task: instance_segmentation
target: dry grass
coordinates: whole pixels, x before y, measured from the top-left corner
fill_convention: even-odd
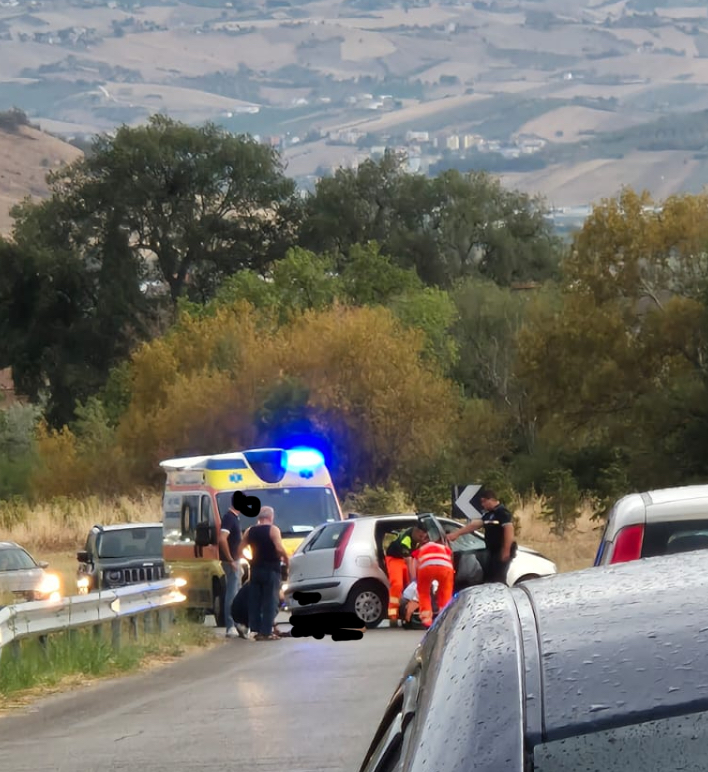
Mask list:
[[[540,517],[542,501],[536,500],[531,503],[518,507],[515,512],[520,522],[518,541],[525,546],[536,550],[556,563],[559,572],[571,571],[591,567],[601,538],[601,525],[591,519],[592,513],[590,507],[585,507],[573,528],[563,537],[556,536],[551,531],[547,522]]]
[[[42,198],[49,193],[45,178],[47,173],[63,164],[72,162],[83,155],[81,151],[65,142],[32,128],[23,125],[15,135],[0,129],[0,235],[8,235],[12,227],[12,220],[9,213],[11,208],[26,196]]]
[[[159,494],[146,493],[136,497],[121,497],[111,500],[90,497],[82,499],[58,499],[33,506],[9,503],[0,503],[0,538],[16,541],[36,553],[55,553],[80,549],[85,542],[88,531],[95,524],[109,524],[125,522],[157,522],[161,520],[161,498]]]

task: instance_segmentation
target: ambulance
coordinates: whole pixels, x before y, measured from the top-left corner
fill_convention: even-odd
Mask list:
[[[291,555],[308,533],[321,524],[345,519],[324,456],[316,449],[299,447],[294,449],[259,448],[230,453],[168,459],[159,463],[166,475],[163,503],[163,554],[172,571],[187,579],[185,606],[193,618],[202,620],[206,614],[214,614],[218,627],[224,624],[225,575],[219,559],[218,538],[221,519],[229,509],[234,491],[241,491],[247,496],[256,496],[263,506],[273,506],[276,525],[281,529],[285,550]],[[240,514],[242,532],[255,523],[253,518]],[[248,572],[249,548],[245,549],[244,582]]]

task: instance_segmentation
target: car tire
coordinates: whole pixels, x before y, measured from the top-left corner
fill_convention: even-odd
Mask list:
[[[379,626],[383,620],[387,617],[388,593],[382,585],[375,581],[363,581],[356,584],[350,592],[346,606],[346,611],[357,615],[364,623],[367,629],[372,629]]]
[[[213,594],[213,612],[216,622],[217,627],[225,627],[225,583],[223,578],[214,581]]]

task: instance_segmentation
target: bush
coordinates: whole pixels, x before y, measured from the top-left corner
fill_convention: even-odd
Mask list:
[[[343,501],[342,507],[345,514],[351,512],[366,515],[382,515],[394,513],[407,513],[414,512],[415,508],[408,495],[398,483],[391,483],[385,486],[373,487],[366,485],[357,492],[350,492]]]
[[[28,117],[25,112],[15,107],[14,107],[9,110],[0,112],[0,128],[8,132],[16,132],[20,126],[25,126],[30,124]]]

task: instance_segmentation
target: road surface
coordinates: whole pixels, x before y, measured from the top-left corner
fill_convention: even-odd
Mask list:
[[[385,628],[368,631],[360,641],[338,642],[310,638],[260,642],[237,639],[149,673],[104,682],[73,693],[55,696],[38,703],[27,713],[0,718],[0,771],[5,772],[136,772],[222,772],[242,770],[252,772],[356,772],[403,669],[423,633]]]

